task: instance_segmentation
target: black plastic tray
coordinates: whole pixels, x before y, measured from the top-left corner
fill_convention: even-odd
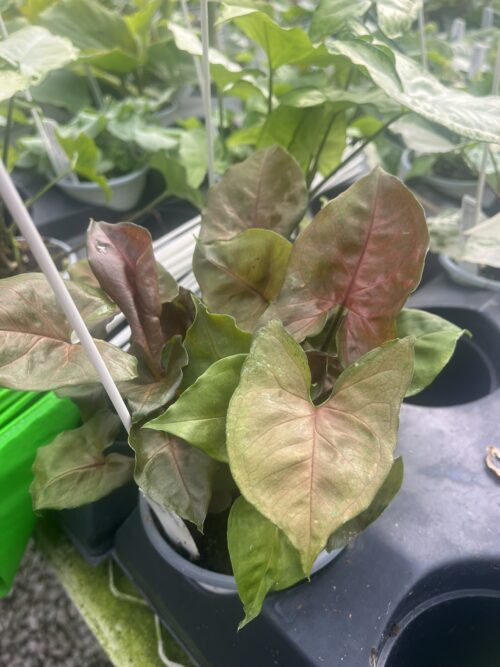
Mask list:
[[[473,343],[461,342],[459,353],[443,376],[437,401],[432,387],[402,409],[398,449],[405,461],[405,479],[401,492],[381,518],[350,545],[334,562],[310,581],[269,597],[259,618],[240,632],[235,631],[243,612],[235,595],[219,595],[207,592],[172,569],[149,542],[136,510],[116,534],[115,557],[196,663],[205,667],[310,667],[500,667],[500,644],[494,631],[500,614],[500,479],[485,466],[486,447],[499,443],[500,382],[500,299],[493,293],[456,287],[442,274],[420,289],[411,299],[411,305],[444,314],[474,333]],[[438,398],[448,391],[446,402]]]

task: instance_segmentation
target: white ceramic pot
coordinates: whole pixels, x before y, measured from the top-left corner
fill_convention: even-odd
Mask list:
[[[214,572],[203,568],[188,560],[178,553],[164,538],[158,529],[153,519],[153,511],[144,495],[141,493],[139,499],[139,508],[142,521],[145,531],[152,544],[161,557],[182,574],[194,581],[200,586],[209,592],[226,595],[238,593],[234,576]],[[331,552],[322,551],[314,563],[311,574],[315,573],[322,569],[339,555],[343,549],[338,549]]]
[[[70,180],[66,178],[58,182],[56,185],[68,195],[79,201],[98,206],[103,206],[113,210],[122,211],[129,211],[135,207],[141,196],[145,186],[148,167],[145,167],[120,177],[112,178],[108,180],[109,185],[112,192],[111,200],[107,201],[105,194],[101,187],[95,183],[91,182],[82,182],[74,183]]]

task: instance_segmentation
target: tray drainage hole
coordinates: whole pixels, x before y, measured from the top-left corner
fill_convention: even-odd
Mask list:
[[[409,620],[394,638],[389,639],[377,663],[377,667],[500,667],[500,644],[498,631],[500,615],[500,597],[478,596],[467,596],[444,601],[433,605]]]
[[[433,383],[420,393],[405,401],[415,405],[435,407],[440,407],[464,404],[485,397],[494,391],[498,386],[498,376],[497,359],[492,356],[492,352],[498,341],[498,334],[490,322],[481,313],[466,309],[452,308],[428,308],[427,310],[447,319],[459,326],[469,330],[473,337],[463,336],[458,342],[455,352],[447,365]]]

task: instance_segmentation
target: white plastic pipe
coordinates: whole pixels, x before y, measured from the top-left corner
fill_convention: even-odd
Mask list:
[[[421,56],[421,62],[423,69],[428,70],[427,46],[426,39],[425,27],[424,8],[424,0],[422,0],[419,10],[418,17],[419,36]]]
[[[488,145],[484,143],[480,170],[479,175],[476,194],[476,212],[475,219],[477,225],[481,214],[486,178],[486,174],[488,150]],[[492,95],[498,95],[500,87],[500,37],[497,41],[497,46],[496,59],[492,87]]]
[[[91,362],[96,370],[103,385],[125,429],[129,431],[131,423],[130,415],[124,402],[101,356],[89,331],[51,257],[37,229],[15,187],[2,161],[0,161],[0,195],[11,214],[53,290],[60,304]]]
[[[208,176],[209,186],[212,187],[215,181],[214,150],[214,142],[212,118],[211,109],[212,111],[211,96],[211,82],[209,64],[209,29],[208,6],[208,0],[201,0],[201,34],[203,51],[202,51],[203,101],[205,120],[207,143],[208,171]]]

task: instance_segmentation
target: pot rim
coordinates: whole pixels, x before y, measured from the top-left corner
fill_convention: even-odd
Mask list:
[[[121,176],[108,179],[108,183],[111,189],[114,187],[119,187],[130,183],[131,181],[136,180],[143,176],[149,168],[147,164],[139,169],[133,171]],[[96,190],[102,190],[99,184],[92,182],[82,182],[74,183],[66,177],[57,182],[56,186],[61,186],[65,189]]]
[[[477,275],[473,274],[468,271],[457,261],[445,254],[440,254],[439,259],[440,263],[451,278],[460,284],[481,289],[488,289],[496,292],[500,292],[500,281],[497,281]]]
[[[182,556],[162,537],[153,520],[152,515],[153,511],[142,489],[139,495],[139,511],[144,529],[153,546],[157,551],[168,563],[187,577],[195,581],[203,587],[208,587],[214,592],[221,589],[227,592],[237,592],[235,576],[215,572],[201,567]],[[317,558],[311,571],[311,575],[315,574],[338,556],[344,549],[340,548],[330,552],[322,551]]]

